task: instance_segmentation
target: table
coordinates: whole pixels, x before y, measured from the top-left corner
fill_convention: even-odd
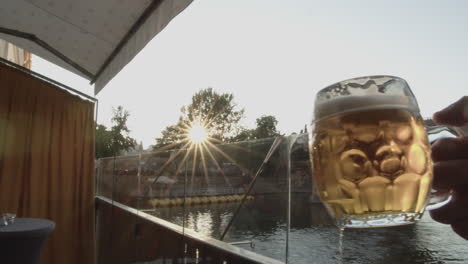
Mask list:
[[[47,239],[55,228],[55,222],[46,219],[28,218],[16,218],[14,224],[0,227],[0,263],[31,264],[39,263],[39,257]]]

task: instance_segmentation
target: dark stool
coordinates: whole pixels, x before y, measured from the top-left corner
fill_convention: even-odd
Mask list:
[[[0,227],[0,263],[10,264],[34,264],[38,263],[41,252],[49,235],[52,233],[55,228],[55,222],[46,219],[24,218],[16,218],[14,224]]]

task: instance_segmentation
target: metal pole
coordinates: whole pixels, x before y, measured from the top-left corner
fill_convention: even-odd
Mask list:
[[[186,222],[185,224],[186,212],[186,198],[187,200],[186,191],[187,173],[188,167],[187,160],[185,160],[185,164],[184,183],[184,190],[183,209],[183,224],[182,222],[183,227],[182,232],[183,250],[183,256],[184,262],[185,264],[187,260],[186,257],[188,251],[187,244],[185,238],[185,228]]]
[[[222,241],[233,223],[241,209],[248,195],[252,189],[255,183],[257,178],[263,170],[264,167],[270,158],[271,156],[279,145],[281,143],[282,139],[281,137],[277,137],[273,143],[266,157],[260,167],[257,171],[254,177],[249,185],[247,190],[243,197],[234,214],[224,231],[220,238],[221,242]]]
[[[138,169],[137,176],[138,192],[138,196],[140,197],[142,196],[141,189],[141,171],[142,167],[141,169],[142,161],[142,155],[140,152],[138,160]]]
[[[294,143],[297,137],[297,136],[293,135],[293,136],[288,137],[288,142],[286,151],[287,157],[286,155],[287,163],[287,220],[286,233],[285,264],[289,263],[288,262],[289,252],[289,236],[290,232],[291,216],[291,150]]]
[[[291,193],[292,189],[291,182],[291,154],[293,146],[297,139],[299,135],[297,134],[293,134],[288,137],[287,152],[287,189],[288,187],[287,194],[287,222],[286,237],[285,260],[285,264],[289,263],[288,262],[289,256],[289,240],[291,221]]]

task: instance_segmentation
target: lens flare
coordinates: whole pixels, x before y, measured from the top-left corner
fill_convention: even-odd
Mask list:
[[[179,175],[183,169],[187,169],[187,161],[191,158],[192,170],[190,182],[190,193],[195,187],[195,179],[199,166],[202,167],[206,186],[210,185],[209,173],[220,173],[229,189],[234,188],[226,175],[223,168],[223,162],[218,161],[216,156],[219,156],[240,168],[243,171],[249,171],[240,164],[233,158],[216,145],[224,143],[216,137],[212,137],[213,132],[213,128],[210,128],[210,119],[197,118],[194,120],[184,122],[174,129],[177,133],[175,141],[160,148],[156,151],[160,152],[168,150],[173,150],[170,157],[161,167],[156,174],[161,175],[171,164],[175,164],[176,168],[174,175]],[[244,151],[248,151],[246,148],[238,146],[236,148]],[[214,170],[218,172],[211,172]]]
[[[198,123],[194,123],[191,127],[189,132],[188,137],[191,141],[192,142],[196,144],[199,144],[207,140],[208,136],[208,134],[206,128],[202,125]]]

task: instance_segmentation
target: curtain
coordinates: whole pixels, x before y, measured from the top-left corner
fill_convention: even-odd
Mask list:
[[[0,213],[16,213],[18,217],[48,218],[56,223],[56,228],[48,240],[42,254],[41,263],[95,263],[94,202],[94,103],[84,100],[33,76],[0,63]]]
[[[30,69],[31,67],[31,53],[12,44],[4,40],[0,39],[0,57],[10,61],[27,68]]]

